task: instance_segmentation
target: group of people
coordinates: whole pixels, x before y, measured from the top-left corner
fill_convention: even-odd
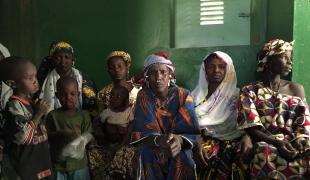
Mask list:
[[[240,91],[237,87],[237,78],[232,58],[226,53],[219,51],[212,52],[203,58],[200,68],[198,83],[192,92],[177,85],[174,66],[167,52],[160,51],[150,55],[145,59],[142,73],[128,80],[132,57],[124,51],[113,51],[107,56],[106,63],[112,82],[98,92],[92,79],[74,67],[75,58],[73,48],[67,43],[62,41],[52,42],[49,55],[42,62],[37,75],[35,66],[27,59],[9,55],[7,49],[1,46],[0,60],[1,94],[1,149],[4,153],[2,165],[10,164],[2,168],[1,175],[11,166],[19,179],[55,179],[59,180],[98,179],[201,179],[306,179],[310,177],[310,119],[308,106],[305,99],[305,93],[302,85],[280,78],[288,75],[292,69],[292,57],[293,43],[277,39],[267,42],[258,54],[257,71],[261,73],[261,80],[246,85]]]

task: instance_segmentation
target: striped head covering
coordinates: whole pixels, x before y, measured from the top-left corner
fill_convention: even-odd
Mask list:
[[[150,55],[145,59],[144,64],[144,68],[143,72],[144,76],[144,82],[147,75],[148,71],[150,67],[154,64],[164,64],[170,69],[172,73],[170,77],[170,81],[174,84],[176,83],[176,78],[174,73],[175,69],[171,60],[170,61],[170,56],[168,52],[163,51],[159,51]]]
[[[165,64],[174,74],[175,69],[173,65],[171,59],[170,61],[170,56],[168,52],[162,51],[158,51],[160,52],[157,52],[148,56],[145,60],[144,63],[144,73],[146,76],[148,69],[149,71],[149,67],[154,64]]]
[[[68,43],[64,41],[60,41],[56,42],[57,43],[51,45],[49,54],[51,55],[49,56],[53,56],[55,53],[62,52],[69,53],[73,55],[74,53],[73,47]]]
[[[275,40],[271,40],[267,43],[266,43],[258,56],[258,59],[257,72],[262,72],[265,70],[267,62],[269,58],[268,57],[276,55],[280,55],[293,50],[293,47],[294,41],[290,42],[287,42],[283,40],[279,39],[273,39]]]
[[[124,51],[113,51],[108,55],[107,59],[108,63],[109,61],[112,57],[121,57],[124,61],[128,68],[130,67],[131,63],[131,58],[129,54],[130,53],[128,53]]]

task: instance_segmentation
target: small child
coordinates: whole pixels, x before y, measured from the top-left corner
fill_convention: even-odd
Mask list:
[[[3,74],[3,81],[13,89],[13,94],[10,98],[5,107],[6,113],[6,120],[3,129],[5,136],[6,148],[8,149],[8,153],[10,160],[18,175],[22,179],[29,179],[33,180],[40,179],[53,179],[52,174],[52,168],[48,143],[46,130],[42,118],[47,114],[49,107],[47,102],[41,99],[37,100],[33,103],[31,99],[33,94],[39,90],[39,85],[36,76],[36,68],[28,59],[12,56],[4,60],[5,68]]]
[[[124,143],[129,142],[129,134],[130,124],[132,121],[134,117],[133,116],[134,106],[133,104],[129,104],[129,91],[124,87],[120,85],[117,85],[112,88],[110,96],[110,104],[108,108],[102,111],[100,115],[100,119],[104,126],[103,130],[105,135],[105,139],[110,143]]]
[[[108,108],[102,111],[100,115],[100,120],[103,125],[104,141],[103,151],[108,158],[104,159],[104,164],[108,164],[103,171],[104,175],[103,179],[108,179],[108,177],[111,179],[132,179],[132,162],[135,152],[135,148],[129,145],[130,136],[131,130],[131,126],[134,116],[134,104],[129,104],[129,92],[125,86],[117,85],[112,88],[110,96],[110,102]]]
[[[78,84],[74,78],[68,77],[61,77],[56,84],[56,95],[60,102],[62,107],[54,110],[49,113],[46,121],[46,125],[51,149],[51,155],[56,178],[58,180],[90,180],[85,149],[86,144],[92,139],[91,130],[91,122],[90,117],[87,111],[77,109],[76,106],[79,97]]]

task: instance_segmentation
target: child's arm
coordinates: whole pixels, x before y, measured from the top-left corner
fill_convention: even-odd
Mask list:
[[[133,130],[133,125],[132,121],[130,121],[127,128],[127,132],[125,136],[123,138],[123,142],[121,143],[125,144],[129,144],[131,136],[132,128]]]
[[[81,134],[83,134],[87,132],[90,133],[92,132],[92,128],[91,119],[89,113],[86,111],[84,111],[82,112],[83,116],[83,123],[82,121],[80,132],[81,130]]]
[[[128,118],[128,121],[127,132],[123,139],[123,144],[129,144],[131,136],[131,134],[133,127],[133,122],[132,124],[134,117],[134,113],[135,107],[133,104],[131,107],[131,112]]]
[[[50,107],[49,106],[47,102],[43,99],[40,99],[36,100],[34,107],[35,111],[33,118],[30,120],[33,121],[36,126],[37,127],[41,120],[43,116],[47,114]]]
[[[79,136],[67,145],[62,149],[61,156],[64,157],[69,157],[77,159],[80,159],[84,157],[85,153],[85,147],[87,144],[93,137],[91,133],[91,125],[90,116],[87,111],[83,111],[82,114],[83,116],[83,120],[81,124],[81,128],[80,130],[81,132],[80,136]]]
[[[56,145],[60,147],[63,147],[78,137],[78,136],[82,133],[76,130],[66,129],[62,129],[56,128],[56,124],[54,119],[52,113],[49,113],[46,119],[45,124],[47,131],[49,140],[51,143]]]
[[[93,139],[93,135],[91,134],[92,132],[92,128],[91,119],[89,113],[87,111],[83,111],[83,114],[84,118],[83,122],[81,126],[81,133],[84,139],[85,143],[86,144],[92,140]]]
[[[42,100],[38,100],[35,105],[35,112],[30,120],[28,120],[25,114],[25,110],[23,106],[21,105],[19,101],[11,101],[9,102],[7,107],[11,117],[12,121],[9,121],[8,130],[10,134],[14,134],[13,141],[17,144],[30,144],[32,141],[35,131],[37,127],[40,123],[43,116],[47,113],[49,106],[48,106],[46,101]]]

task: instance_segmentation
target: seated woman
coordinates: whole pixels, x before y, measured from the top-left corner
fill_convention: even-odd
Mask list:
[[[3,110],[5,107],[6,103],[11,95],[13,94],[13,90],[6,84],[1,80],[1,79],[3,75],[0,75],[0,94],[0,110]],[[0,43],[0,61],[1,61],[6,58],[10,56],[10,54],[7,48]],[[3,71],[2,69],[0,73],[3,73]]]
[[[114,51],[109,54],[107,58],[107,62],[108,72],[112,80],[112,83],[106,86],[101,90],[98,93],[97,99],[99,110],[101,111],[109,106],[110,98],[110,94],[113,87],[113,86],[117,85],[121,85],[127,88],[129,92],[130,103],[134,105],[136,98],[137,94],[140,89],[140,88],[134,85],[131,81],[127,81],[127,79],[129,75],[129,71],[131,63],[131,59],[130,55],[126,52],[122,51]]]
[[[7,58],[11,56],[10,53],[7,48],[0,43],[0,179],[16,179],[17,177],[15,172],[14,171],[12,166],[10,165],[7,153],[4,153],[4,149],[5,145],[4,146],[3,128],[2,130],[5,121],[4,118],[3,112],[2,112],[5,108],[7,102],[11,96],[12,96],[13,92],[12,88],[4,82],[2,80],[5,75],[5,66],[3,61],[8,60]]]
[[[192,93],[195,104],[195,109],[201,130],[202,141],[195,147],[195,159],[198,166],[198,179],[229,179],[233,176],[233,179],[245,179],[246,174],[243,165],[239,158],[242,153],[244,157],[248,153],[252,146],[251,141],[248,136],[244,136],[245,132],[237,128],[237,118],[238,114],[236,105],[239,95],[239,90],[237,87],[237,77],[231,57],[223,52],[217,51],[205,56],[201,65],[198,84]]]
[[[170,82],[173,77],[174,69],[173,65],[169,58],[168,53],[160,52],[151,55],[147,57],[144,63],[144,69],[146,81],[145,84],[138,94],[136,105],[135,118],[133,122],[133,130],[131,138],[131,144],[137,145],[137,161],[135,165],[134,179],[173,179],[177,180],[188,179],[196,179],[195,164],[192,158],[192,148],[197,140],[199,132],[199,126],[195,114],[193,101],[192,97],[188,91],[179,87],[173,86]]]
[[[130,169],[132,169],[132,164],[131,160],[134,155],[135,149],[132,147],[127,146],[128,142],[124,147],[122,143],[122,146],[123,147],[117,150],[116,146],[111,145],[115,148],[110,148],[111,143],[103,140],[106,139],[107,130],[114,131],[114,129],[108,128],[105,126],[103,129],[101,124],[98,120],[103,118],[98,118],[93,121],[93,128],[95,132],[95,137],[97,142],[92,142],[92,143],[88,150],[90,173],[91,171],[91,178],[94,180],[109,179],[113,179],[115,174],[114,172],[118,171],[118,174],[122,176],[126,179],[130,178],[132,174]],[[127,80],[131,63],[131,59],[130,55],[126,52],[122,51],[113,51],[108,55],[107,60],[108,72],[112,80],[112,83],[106,86],[98,92],[97,99],[98,108],[100,113],[109,109],[111,101],[111,91],[115,86],[119,87],[120,86],[125,87],[129,93],[129,102],[128,106],[133,108],[135,104],[137,94],[140,89],[131,82]],[[118,166],[115,166],[115,164],[123,165],[127,166],[121,170]],[[128,127],[126,127],[121,129],[128,131]],[[121,144],[119,141],[118,145]]]
[[[61,105],[55,94],[56,90],[56,83],[59,78],[69,76],[74,78],[78,81],[79,93],[80,91],[79,100],[77,106],[80,109],[84,109],[89,111],[93,116],[97,107],[96,104],[96,96],[97,90],[93,81],[84,73],[73,67],[74,63],[74,53],[73,49],[70,44],[63,41],[60,41],[53,45],[50,51],[52,57],[52,61],[54,64],[54,69],[48,73],[44,81],[40,95],[40,97],[46,99],[49,103],[50,111],[61,107]]]
[[[240,128],[244,129],[249,135],[254,143],[254,156],[251,161],[250,171],[252,179],[294,179],[309,178],[309,153],[304,153],[309,147],[309,130],[310,120],[308,107],[305,98],[305,93],[302,85],[289,81],[281,79],[282,76],[286,76],[291,72],[292,66],[291,56],[293,47],[291,43],[279,39],[275,39],[265,44],[258,56],[258,66],[257,71],[262,73],[262,80],[255,82],[243,87],[240,97],[239,108],[239,116],[238,121]]]
[[[43,58],[39,66],[37,73],[37,78],[40,86],[42,86],[46,77],[50,71],[52,71],[55,67],[54,68],[55,63],[53,63],[53,59],[52,56],[53,50],[55,47],[60,41],[54,41],[50,44],[49,51],[49,55]]]

